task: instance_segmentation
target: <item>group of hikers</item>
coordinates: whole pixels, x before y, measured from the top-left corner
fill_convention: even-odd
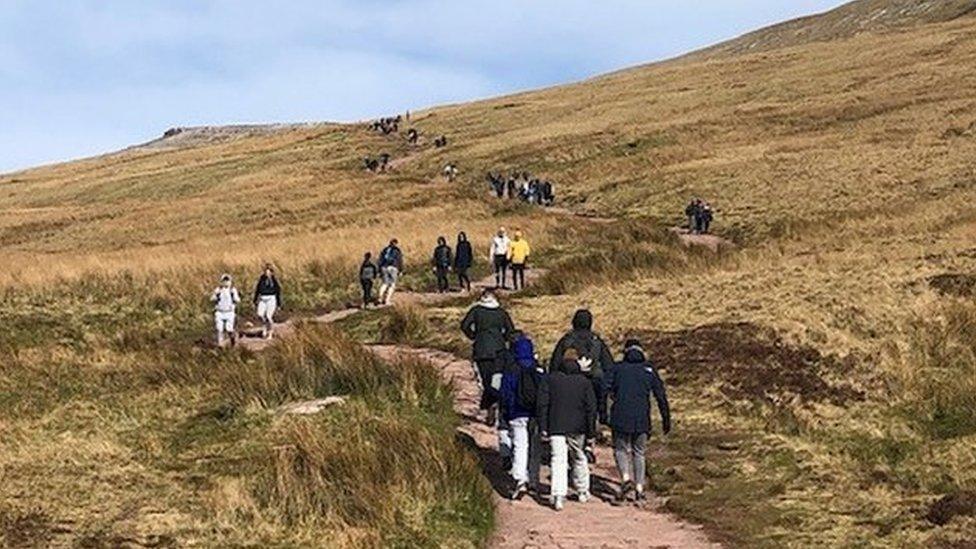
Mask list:
[[[415,127],[408,130],[406,135],[408,143],[412,145],[418,145],[420,136],[419,132]],[[444,134],[434,139],[433,143],[436,148],[442,148],[447,146],[448,140]]]
[[[496,174],[489,171],[486,178],[494,195],[498,198],[519,199],[527,203],[545,206],[551,206],[555,203],[554,186],[550,181],[531,176],[528,172],[514,172],[507,176],[500,172]]]
[[[556,511],[563,510],[568,498],[570,475],[578,503],[585,503],[591,498],[589,462],[595,459],[591,445],[602,436],[597,423],[610,427],[615,460],[621,482],[615,498],[617,502],[645,500],[645,452],[651,428],[651,397],[656,401],[665,435],[670,431],[670,412],[664,384],[638,340],[629,338],[624,344],[620,360],[616,361],[604,341],[593,329],[593,315],[586,309],[578,310],[573,316],[571,329],[559,340],[547,362],[540,362],[529,334],[518,330],[492,290],[487,289],[459,325],[465,336],[473,342],[472,360],[482,391],[479,405],[487,424],[497,428],[499,455],[512,480],[511,499],[517,500],[530,493],[541,498],[541,468],[547,445],[550,477],[550,503]]]
[[[393,239],[379,254],[378,261],[374,261],[372,252],[366,252],[359,269],[359,279],[362,291],[361,308],[365,309],[372,305],[383,306],[391,304],[398,282],[404,271],[404,254],[397,239]],[[440,236],[430,258],[430,265],[436,279],[437,293],[450,293],[450,273],[456,274],[459,291],[470,292],[472,287],[469,271],[473,268],[475,261],[474,251],[466,233],[458,232],[454,249],[449,245],[446,237]],[[501,228],[491,240],[488,257],[489,263],[494,267],[496,288],[507,289],[507,272],[512,272],[512,288],[517,290],[525,287],[525,273],[531,251],[529,244],[519,229],[510,240],[505,229]],[[382,280],[378,296],[374,298],[373,287],[377,279]]]
[[[223,274],[220,278],[220,285],[212,292],[211,301],[214,307],[214,317],[217,347],[222,347],[229,338],[231,346],[237,342],[236,320],[236,309],[241,300],[240,293],[235,286],[231,274]],[[253,295],[252,301],[262,325],[261,336],[267,340],[273,336],[275,312],[282,306],[281,287],[277,279],[273,265],[267,264],[256,285]]]
[[[696,234],[708,234],[714,215],[711,206],[705,201],[700,198],[693,198],[685,208],[685,214],[688,220],[688,224],[689,232]]]
[[[374,173],[387,171],[391,157],[389,153],[382,153],[376,158],[369,156],[364,157],[364,166],[366,170]]]
[[[397,133],[399,130],[399,126],[404,118],[400,114],[392,117],[384,117],[376,120],[370,123],[370,129],[388,135],[392,133]]]

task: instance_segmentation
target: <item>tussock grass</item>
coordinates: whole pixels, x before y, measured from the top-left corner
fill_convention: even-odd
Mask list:
[[[929,435],[941,439],[961,437],[976,434],[976,307],[969,303],[949,302],[939,307],[910,326],[908,351],[897,357],[899,388],[898,393],[911,417],[918,421]]]

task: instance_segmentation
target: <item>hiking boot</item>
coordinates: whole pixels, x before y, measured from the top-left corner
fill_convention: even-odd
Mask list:
[[[521,500],[523,496],[527,494],[529,490],[528,484],[523,481],[519,481],[516,485],[510,497],[511,500],[516,501]]]
[[[641,504],[647,501],[646,493],[641,488],[635,491],[634,497],[634,501],[639,504]]]
[[[497,424],[497,410],[493,405],[485,410],[485,424],[490,427],[495,427]]]
[[[634,485],[632,481],[628,480],[622,483],[619,491],[617,497],[618,501],[622,502],[627,500],[629,493],[634,490]]]
[[[565,505],[565,496],[555,496],[553,499],[553,509],[556,511],[562,511]]]
[[[587,503],[590,499],[590,494],[585,492],[577,494],[577,501],[582,504],[583,504]]]

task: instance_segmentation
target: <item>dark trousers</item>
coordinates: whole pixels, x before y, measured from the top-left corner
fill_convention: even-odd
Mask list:
[[[363,305],[366,306],[373,302],[372,293],[373,279],[361,279],[362,295]]]
[[[439,292],[443,293],[448,291],[449,287],[448,276],[449,269],[446,267],[436,267],[437,287]]]
[[[459,285],[462,289],[466,289],[470,291],[471,287],[471,282],[469,277],[467,268],[456,268],[457,276]]]
[[[525,288],[525,264],[521,264],[511,263],[511,270],[512,274],[513,288],[516,290]]]
[[[496,287],[500,287],[504,288],[506,282],[508,262],[506,255],[494,255],[494,264]]]
[[[496,372],[496,361],[493,359],[484,359],[480,360],[475,360],[475,365],[477,370],[482,392],[479,405],[480,409],[484,410],[489,408],[498,401],[498,395],[496,390],[492,388],[491,384],[492,378]]]

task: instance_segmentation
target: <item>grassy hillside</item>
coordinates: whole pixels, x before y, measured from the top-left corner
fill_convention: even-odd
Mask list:
[[[972,539],[976,533],[973,462],[976,458],[976,308],[971,302],[976,274],[976,170],[976,23],[966,2],[916,3],[937,8],[902,13],[905,2],[885,2],[884,33],[816,30],[882,9],[879,2],[859,2],[830,16],[787,25],[789,32],[818,41],[770,39],[762,52],[737,55],[733,45],[712,55],[628,70],[573,85],[415,113],[413,120],[428,142],[412,149],[400,138],[378,136],[359,124],[196,132],[98,158],[0,176],[0,257],[7,266],[4,346],[15,359],[0,369],[0,394],[10,395],[1,423],[0,466],[16,475],[0,525],[9,536],[35,523],[91,535],[169,536],[178,541],[300,543],[283,524],[296,519],[309,527],[296,535],[343,531],[372,543],[391,543],[362,525],[407,519],[356,507],[327,508],[307,493],[302,501],[276,500],[266,472],[278,435],[320,449],[299,426],[274,427],[250,411],[265,385],[224,395],[225,375],[253,357],[223,358],[184,350],[207,331],[204,293],[220,270],[246,277],[266,258],[279,262],[297,314],[345,301],[353,295],[351,268],[361,253],[396,235],[407,245],[408,264],[419,265],[437,235],[467,230],[481,247],[497,225],[525,227],[550,272],[532,294],[509,303],[517,320],[548,349],[579,305],[594,308],[600,329],[615,346],[628,334],[644,338],[675,392],[676,434],[650,456],[658,486],[675,512],[705,523],[714,535],[739,546],[930,546]],[[471,543],[485,531],[478,485],[459,482],[473,473],[463,461],[449,474],[457,495],[447,516],[428,499],[412,502],[407,543]],[[494,202],[486,195],[485,170],[525,169],[553,179],[561,202],[578,211],[622,219],[600,225]],[[359,318],[347,328],[359,337],[392,337],[462,351],[455,325],[461,306],[409,312],[430,323],[425,330],[401,330],[403,312]],[[695,194],[709,199],[718,209],[717,230],[739,247],[715,256],[675,245],[666,232]],[[419,411],[407,397],[382,412],[419,420],[402,427],[444,452],[454,452],[443,407]],[[141,502],[145,485],[160,486],[197,521],[186,531],[176,516],[160,534],[149,527],[154,508]],[[378,176],[361,170],[361,157],[386,151],[395,158],[395,172]],[[228,427],[204,426],[212,411],[227,401],[235,411]],[[452,185],[436,177],[449,160],[460,165],[460,182]],[[25,487],[61,475],[86,485],[55,482],[28,493]],[[254,458],[254,470],[234,471],[242,456]],[[427,143],[442,133],[451,146],[436,150]],[[120,501],[113,514],[99,506],[112,494]],[[259,511],[227,510],[227,497]],[[407,284],[429,283],[417,267]],[[378,380],[385,392],[408,380]],[[188,442],[174,424],[198,433]],[[195,462],[171,464],[187,451]],[[363,433],[364,450],[379,432]]]

